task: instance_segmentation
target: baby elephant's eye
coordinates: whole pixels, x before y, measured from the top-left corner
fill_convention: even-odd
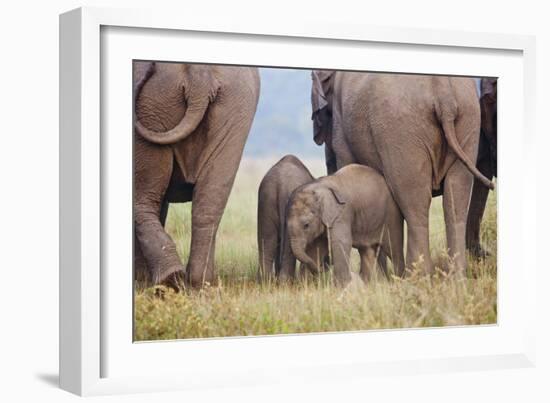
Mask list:
[[[305,229],[309,228],[309,223],[305,223],[303,226],[304,230]]]

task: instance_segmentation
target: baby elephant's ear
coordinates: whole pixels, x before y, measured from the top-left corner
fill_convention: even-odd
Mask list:
[[[328,188],[328,190],[322,194],[321,199],[321,218],[323,223],[327,228],[331,228],[336,220],[341,214],[346,204],[346,200],[338,190],[333,188]]]

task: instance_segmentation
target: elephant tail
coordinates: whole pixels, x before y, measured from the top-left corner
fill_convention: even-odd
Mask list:
[[[435,93],[439,95],[438,99],[435,103],[435,112],[443,129],[448,145],[458,158],[476,178],[486,187],[490,189],[494,189],[494,184],[478,170],[473,162],[467,156],[457,140],[455,127],[454,123],[457,115],[458,107],[452,86],[450,77],[434,77],[433,81]],[[474,103],[478,105],[477,98]]]
[[[450,119],[442,119],[441,122],[445,137],[450,147],[457,156],[466,166],[471,173],[485,186],[490,189],[494,189],[494,184],[478,170],[462,149],[457,139],[455,129],[454,121]]]
[[[134,96],[134,105],[142,89],[145,84],[154,73],[156,69],[156,63],[151,61],[148,65],[144,75],[135,83],[134,84],[133,94]]]
[[[202,120],[206,112],[208,105],[207,101],[200,102],[200,104],[193,108],[189,107],[181,121],[172,129],[165,132],[158,132],[150,130],[145,127],[136,119],[135,126],[136,131],[146,140],[159,145],[168,145],[176,143],[186,138],[195,131],[199,124]]]
[[[146,140],[159,145],[168,145],[176,143],[188,137],[198,126],[202,120],[210,103],[210,97],[196,97],[190,96],[186,103],[188,103],[186,113],[178,124],[170,130],[163,132],[152,131],[141,124],[138,119],[136,114],[137,100],[142,88],[155,71],[155,63],[151,62],[143,78],[138,81],[134,87],[134,125],[136,132]]]

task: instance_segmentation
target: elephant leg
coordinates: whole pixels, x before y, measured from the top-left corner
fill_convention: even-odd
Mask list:
[[[309,265],[299,262],[298,272],[296,272],[296,268],[294,265],[294,267],[294,274],[293,279],[299,278],[298,279],[302,284],[306,281],[311,278],[311,277],[314,273]],[[311,258],[315,260],[314,255],[307,252],[311,249],[307,248],[306,252]],[[292,255],[294,259],[294,264],[295,265],[297,261],[297,259]],[[288,276],[286,279],[290,279]]]
[[[147,144],[142,140],[137,139],[135,143],[135,153],[137,160],[134,172],[134,185],[135,189],[134,204],[134,213],[135,233],[142,253],[150,273],[150,278],[153,284],[159,284],[164,282],[177,289],[174,274],[184,270],[176,250],[176,246],[171,238],[165,231],[160,221],[161,204],[167,189],[171,174],[172,166],[172,152],[170,148]]]
[[[407,237],[407,247],[406,266],[411,268],[415,265],[421,265],[427,274],[432,274],[434,270],[429,247],[429,226],[427,219],[419,224],[415,224],[408,226]]]
[[[347,228],[340,228],[336,227],[329,231],[331,235],[329,237],[330,241],[332,260],[334,275],[334,279],[337,286],[346,286],[351,280],[351,267],[350,256],[352,247],[351,236],[351,230]]]
[[[482,246],[480,240],[480,228],[489,192],[489,189],[478,180],[474,179],[474,183],[468,213],[466,231],[466,245],[468,250],[476,257],[484,257],[488,255],[488,253]],[[489,178],[493,178],[490,159],[487,158],[480,161],[477,166],[482,174]]]
[[[309,268],[304,263],[300,263],[299,268],[299,279],[302,283],[306,281],[311,273],[310,272]]]
[[[296,259],[291,250],[290,244],[287,238],[283,237],[281,241],[280,262],[280,269],[278,273],[280,281],[291,281],[295,279],[296,275]]]
[[[429,211],[432,198],[432,169],[429,160],[424,160],[423,164],[418,163],[421,159],[417,153],[411,152],[407,154],[399,154],[399,169],[385,169],[386,179],[404,219],[407,223],[407,242],[406,267],[411,268],[416,265],[423,267],[427,274],[433,273],[433,265],[430,253],[429,242]],[[407,175],[403,173],[404,166],[410,171]],[[388,163],[389,168],[397,164]]]
[[[328,255],[328,247],[327,240],[323,235],[314,241],[307,249],[308,255],[317,263],[317,267],[321,270],[323,270],[325,266],[325,262]]]
[[[300,262],[300,277],[301,281],[304,281],[308,275],[308,274],[318,276],[322,270],[322,272],[328,272],[330,269],[330,265],[328,249],[328,245],[326,237],[322,236],[317,239],[310,245],[306,249],[306,253],[316,262],[318,267],[320,271],[318,273],[317,271],[313,272],[309,266]]]
[[[192,287],[201,287],[206,283],[215,284],[215,270],[214,266],[215,254],[215,242],[217,231],[229,192],[222,187],[202,185],[198,182],[196,185],[192,211],[192,233],[191,246],[187,272],[188,280]]]
[[[466,223],[468,211],[468,207],[473,181],[473,176],[462,163],[457,161],[450,168],[446,176],[444,185],[443,202],[444,214],[446,226],[447,240],[447,244],[450,256],[454,261],[458,270],[462,272],[466,269],[465,243],[466,239]]]
[[[376,261],[377,261],[375,248],[370,247],[360,249],[360,275],[365,284],[369,283],[376,268]]]
[[[273,225],[268,225],[268,223],[261,224],[258,236],[259,256],[259,260],[258,281],[264,281],[272,279],[275,272],[273,267],[279,253],[277,228]]]
[[[393,213],[391,218],[387,220],[387,227],[382,240],[381,251],[380,249],[379,259],[380,261],[380,256],[389,256],[392,262],[395,275],[399,277],[403,277],[405,270],[405,263],[403,251],[404,247],[404,223],[403,216],[397,211],[395,215]],[[385,270],[386,277],[390,278],[389,273]]]
[[[148,268],[144,257],[138,240],[136,235],[134,235],[134,250],[133,254],[134,258],[134,281],[138,284],[144,286],[144,287],[148,285],[150,281],[150,273]]]
[[[330,268],[329,263],[329,258],[328,243],[326,237],[322,236],[318,240],[316,252],[315,257],[316,261],[319,260],[320,266],[324,271],[328,271]]]
[[[306,251],[307,255],[314,261],[315,261],[320,271],[327,270],[328,268],[327,257],[328,259],[328,247],[326,238],[321,236],[307,246]],[[300,266],[300,277],[303,282],[308,274],[308,273],[313,276],[317,276],[321,273],[317,269],[313,268],[308,265],[302,263]]]
[[[222,153],[212,160],[197,180],[194,189],[192,215],[192,235],[190,253],[187,272],[189,282],[192,287],[200,287],[206,283],[215,284],[217,279],[215,273],[215,244],[217,231],[232,188],[241,154],[235,150],[231,150],[231,144],[227,143]]]
[[[161,208],[159,216],[160,221],[162,226],[165,227],[166,223],[167,216],[169,207],[169,202],[165,199],[164,199],[161,205]]]
[[[389,274],[387,264],[387,259],[388,255],[384,252],[384,250],[380,248],[378,251],[377,256],[377,263],[379,268],[385,276],[385,277],[389,279]]]

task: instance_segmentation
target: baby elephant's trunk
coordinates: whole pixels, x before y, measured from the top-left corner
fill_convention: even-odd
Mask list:
[[[291,239],[290,243],[292,251],[296,258],[302,263],[308,265],[312,269],[316,271],[320,271],[317,264],[306,252],[306,242],[301,240]]]

